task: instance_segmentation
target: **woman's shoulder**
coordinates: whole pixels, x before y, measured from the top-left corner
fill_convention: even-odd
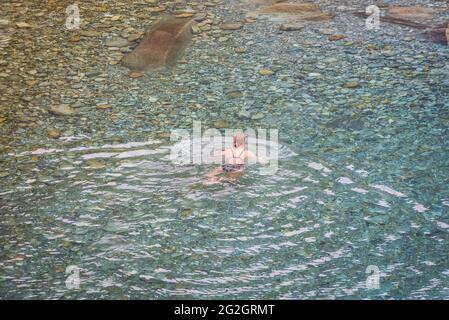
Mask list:
[[[245,150],[243,154],[245,157],[255,157],[254,153],[253,152],[249,150]]]

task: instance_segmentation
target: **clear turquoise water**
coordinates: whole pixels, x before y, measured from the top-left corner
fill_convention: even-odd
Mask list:
[[[242,178],[234,182],[208,186],[201,185],[202,177],[212,166],[175,166],[167,159],[169,142],[150,140],[140,146],[130,143],[113,147],[99,144],[83,150],[69,149],[39,151],[39,162],[33,162],[30,154],[10,154],[7,161],[18,170],[16,182],[2,187],[1,258],[1,293],[3,298],[257,298],[445,298],[448,294],[448,228],[445,166],[448,160],[441,148],[432,149],[423,147],[441,139],[440,117],[430,112],[424,114],[411,111],[408,118],[402,118],[404,128],[414,134],[393,135],[393,127],[370,122],[371,130],[350,131],[334,128],[330,139],[328,129],[313,128],[313,121],[306,127],[304,121],[286,115],[283,121],[282,143],[297,154],[280,160],[277,174],[270,176],[259,175],[256,167],[250,168]],[[65,267],[76,264],[80,269],[80,290],[68,290],[65,286]],[[380,273],[380,289],[367,290],[365,269],[370,265],[378,266]],[[86,169],[86,159],[100,158],[107,167],[97,170]],[[32,166],[32,170],[21,170],[21,166]],[[424,125],[412,127],[418,121]],[[296,130],[301,123],[300,135]]]
[[[449,207],[448,176],[449,160],[448,48],[417,41],[398,42],[401,37],[372,35],[350,25],[338,29],[356,42],[348,46],[328,42],[315,32],[305,32],[298,37],[274,32],[275,26],[257,24],[245,26],[245,32],[217,50],[216,43],[199,40],[186,55],[186,62],[162,77],[147,77],[127,92],[115,79],[128,83],[127,69],[110,67],[111,89],[107,91],[119,120],[113,121],[95,111],[85,111],[83,122],[50,120],[68,127],[80,140],[38,143],[39,137],[24,137],[20,146],[13,145],[0,159],[0,187],[0,297],[30,299],[117,299],[238,298],[441,299],[449,297]],[[181,127],[188,128],[195,117],[207,125],[224,118],[232,128],[258,127],[279,129],[279,143],[296,155],[280,159],[277,174],[269,176],[259,175],[257,167],[251,167],[236,182],[202,186],[203,177],[213,166],[176,166],[167,159],[169,141],[155,139],[155,133]],[[80,267],[80,289],[67,289],[65,270],[70,264]],[[380,289],[367,289],[365,269],[372,265],[380,269]],[[156,107],[139,100],[142,91],[169,102],[171,106]],[[236,116],[241,106],[252,113],[263,112],[265,116],[260,122]],[[393,47],[393,54],[365,50],[368,43]],[[278,70],[275,76],[260,78],[257,71],[261,66]],[[361,83],[357,89],[342,89],[343,84],[353,78]],[[96,157],[105,168],[89,169],[87,160]],[[239,98],[228,98],[227,91],[240,89],[246,94]],[[249,46],[247,54],[236,55],[232,47]],[[37,144],[44,149],[31,155]],[[330,58],[337,58],[337,64],[324,62]],[[324,77],[310,76],[319,71]],[[202,108],[189,108],[198,102]],[[109,145],[118,140],[124,145]],[[302,40],[315,42],[306,46]]]

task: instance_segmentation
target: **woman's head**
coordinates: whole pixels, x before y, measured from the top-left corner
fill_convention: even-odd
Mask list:
[[[245,143],[245,136],[244,134],[239,132],[240,133],[236,133],[233,138],[233,146],[237,148],[238,147],[243,146]]]

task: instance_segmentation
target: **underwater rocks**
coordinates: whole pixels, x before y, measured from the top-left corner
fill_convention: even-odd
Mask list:
[[[322,28],[318,30],[319,32],[320,33],[324,35],[331,35],[335,33],[335,30],[331,28]]]
[[[47,131],[47,137],[51,138],[52,139],[58,139],[61,135],[60,131],[55,129],[51,129]]]
[[[226,24],[222,24],[221,27],[222,30],[237,30],[242,29],[243,25],[239,23],[224,23]]]
[[[218,129],[220,129],[229,128],[229,124],[226,120],[220,119],[222,120],[217,120],[212,123],[212,127]]]
[[[7,19],[0,19],[0,28],[2,28],[10,25],[11,23],[11,21]]]
[[[191,27],[194,22],[191,18],[177,18],[173,16],[168,16],[160,20],[153,25],[147,34],[136,48],[123,59],[123,64],[128,67],[134,70],[145,70],[154,67],[159,67],[173,65],[190,41],[192,36]]]
[[[125,39],[118,37],[114,37],[116,38],[109,39],[109,40],[105,42],[105,45],[109,47],[118,47],[118,48],[130,46],[128,45],[130,44],[127,39]]]
[[[132,71],[128,73],[128,75],[129,77],[134,79],[137,78],[143,77],[145,74],[141,72],[137,71]]]
[[[103,163],[95,159],[91,159],[87,161],[86,160],[87,169],[94,170],[102,169],[106,166]]]
[[[257,113],[251,116],[251,119],[254,120],[260,120],[264,118],[265,116],[266,115],[260,112]]]
[[[94,37],[99,37],[101,36],[101,32],[90,30],[81,30],[79,33],[80,36],[90,38]]]
[[[344,39],[346,36],[342,34],[335,34],[328,37],[329,42],[330,41],[336,41]]]
[[[234,52],[240,54],[247,52],[247,48],[239,47],[238,47],[234,49]]]
[[[76,115],[77,113],[74,109],[67,105],[63,104],[61,105],[59,105],[51,106],[49,110],[50,113],[61,116],[69,116]]]
[[[350,81],[346,83],[342,86],[345,88],[355,88],[359,87],[359,82],[355,81]]]
[[[303,29],[304,27],[304,25],[302,24],[281,24],[280,26],[280,30],[283,31],[298,31]]]
[[[23,22],[17,22],[16,25],[16,27],[21,29],[26,28],[30,28],[32,27],[29,23]]]
[[[272,70],[268,69],[260,69],[259,72],[259,74],[264,76],[271,75],[275,74],[276,73]]]
[[[282,21],[317,21],[328,20],[330,19],[330,15],[322,11],[316,4],[310,3],[277,3],[270,6],[260,8],[254,12],[248,14],[247,17],[254,18],[262,17],[266,17],[273,20]]]

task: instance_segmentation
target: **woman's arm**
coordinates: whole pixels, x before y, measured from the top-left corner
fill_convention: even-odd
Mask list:
[[[248,150],[248,151],[245,152],[245,158],[256,160],[260,163],[266,163],[270,160],[268,158],[260,156],[259,157],[257,156],[252,152]]]

